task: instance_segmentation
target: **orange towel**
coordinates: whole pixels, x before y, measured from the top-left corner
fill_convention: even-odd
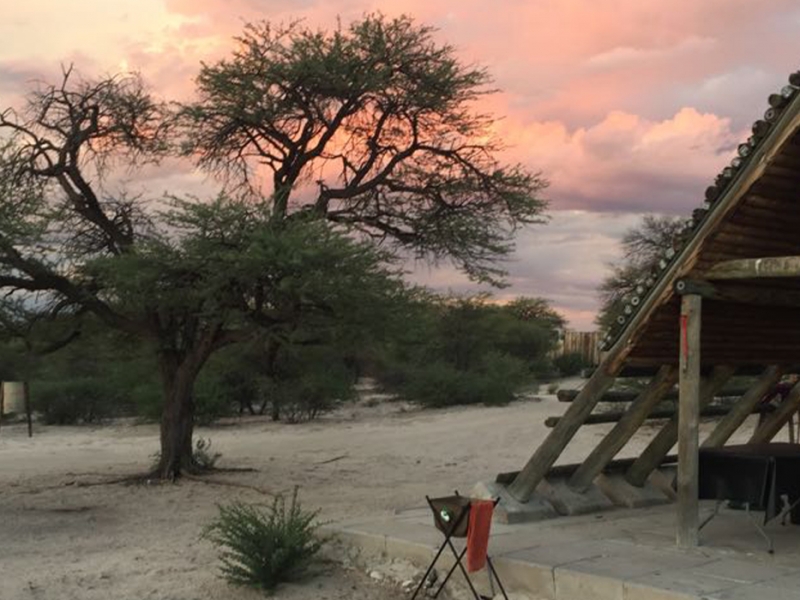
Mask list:
[[[494,505],[492,500],[472,500],[469,518],[469,526],[467,534],[467,571],[472,573],[485,567],[488,548],[488,543]]]

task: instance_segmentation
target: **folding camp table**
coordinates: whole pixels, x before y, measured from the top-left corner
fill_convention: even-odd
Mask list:
[[[469,530],[469,515],[473,500],[467,497],[459,495],[456,490],[455,495],[432,499],[426,495],[426,500],[433,513],[435,526],[443,533],[445,538],[412,596],[410,600],[415,600],[445,549],[449,547],[455,559],[454,563],[432,597],[437,598],[457,568],[462,572],[471,592],[476,600],[491,600],[491,597],[480,595],[476,590],[462,561],[468,551],[466,546],[459,552],[452,542],[452,538],[466,538]],[[486,554],[487,568],[490,587],[496,582],[504,598],[509,599],[498,576],[491,558]],[[495,507],[500,499],[494,499]]]
[[[743,504],[751,521],[767,542],[770,554],[774,550],[772,541],[759,523],[751,517],[750,510],[764,511],[763,526],[776,517],[782,516],[785,523],[786,515],[791,513],[792,523],[800,523],[800,444],[775,443],[722,446],[718,448],[701,448],[699,452],[699,498],[718,500],[714,512],[701,524],[701,528],[717,515],[722,502],[728,500]],[[780,506],[783,498],[784,507]]]

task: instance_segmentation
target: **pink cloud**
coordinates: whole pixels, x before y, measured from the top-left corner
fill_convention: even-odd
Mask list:
[[[454,45],[463,60],[486,65],[502,92],[487,99],[481,107],[503,117],[494,132],[509,146],[503,157],[542,171],[553,182],[548,192],[554,210],[583,209],[582,214],[559,212],[551,225],[522,235],[509,293],[541,293],[550,297],[581,324],[594,309],[593,288],[602,276],[604,263],[611,255],[622,232],[620,217],[606,218],[614,210],[632,225],[637,214],[650,211],[684,214],[701,203],[703,189],[729,160],[733,149],[766,107],[766,96],[782,86],[789,72],[798,69],[796,33],[800,18],[796,0],[714,0],[614,0],[506,0],[489,4],[481,0],[140,0],[139,11],[99,0],[85,0],[81,12],[57,11],[56,0],[41,1],[5,11],[0,33],[6,41],[0,51],[0,92],[4,106],[16,103],[21,86],[34,75],[58,73],[58,65],[73,58],[87,77],[127,69],[138,70],[165,98],[189,98],[201,61],[213,61],[229,53],[245,21],[259,19],[285,23],[302,18],[310,27],[334,27],[338,16],[344,23],[376,9],[391,16],[407,13],[440,29],[437,39]],[[152,174],[151,188],[203,189],[196,174],[176,167]],[[452,286],[470,285],[447,271],[434,272],[429,279]]]
[[[744,137],[744,132],[732,132],[730,121],[712,114],[702,114],[692,108],[683,108],[671,117],[662,121],[651,121],[630,113],[613,111],[600,121],[589,126],[571,129],[561,121],[532,122],[522,125],[511,120],[503,122],[500,134],[512,146],[508,155],[530,166],[542,169],[553,183],[548,193],[555,209],[578,208],[592,210],[645,210],[684,214],[701,204],[701,190],[729,160],[736,142]]]

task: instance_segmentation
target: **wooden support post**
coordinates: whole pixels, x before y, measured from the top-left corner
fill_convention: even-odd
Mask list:
[[[697,546],[699,537],[699,511],[698,480],[699,464],[698,453],[699,445],[701,320],[702,297],[698,295],[684,295],[682,299],[680,322],[679,410],[678,421],[677,527],[677,543],[679,547],[689,548]]]
[[[778,381],[783,373],[783,369],[778,366],[769,366],[763,373],[759,379],[742,397],[734,406],[730,412],[720,421],[712,432],[702,444],[703,449],[723,446],[753,411],[763,397]]]
[[[586,459],[572,476],[568,483],[570,487],[579,492],[583,492],[591,485],[595,478],[623,447],[635,433],[661,399],[674,385],[678,378],[678,371],[674,366],[666,365],[661,367],[659,371],[631,405],[614,427]]]
[[[800,408],[800,383],[796,383],[790,391],[786,398],[782,401],[776,411],[771,414],[753,434],[749,442],[753,444],[758,443],[766,443],[771,441]]]
[[[537,487],[596,405],[601,396],[610,388],[615,379],[615,375],[610,374],[601,367],[596,370],[560,420],[523,468],[508,489],[512,497],[521,502],[527,502]]]
[[[661,463],[678,440],[678,431],[679,427],[678,418],[673,417],[655,437],[636,460],[626,474],[626,480],[631,484],[638,487],[643,486],[649,476]],[[719,366],[714,368],[711,374],[702,381],[700,392],[700,408],[705,407],[713,398],[735,371],[731,366]]]
[[[26,414],[28,433],[28,438],[32,437],[32,409],[30,401],[29,384],[27,380],[23,382],[23,390],[24,406]]]
[[[5,402],[4,385],[2,381],[0,381],[0,425],[2,424],[3,416],[5,413],[5,408],[4,404]]]

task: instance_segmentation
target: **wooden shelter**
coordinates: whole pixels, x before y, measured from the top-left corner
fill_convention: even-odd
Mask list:
[[[800,100],[800,71],[789,77],[789,85],[769,97],[769,110],[753,127],[753,135],[738,147],[738,155],[706,191],[704,208],[696,210],[679,247],[667,249],[657,271],[644,279],[617,319],[617,326],[601,342],[606,354],[598,368],[520,472],[505,481],[508,494],[520,503],[531,501],[539,486],[554,476],[553,465],[592,412],[602,395],[626,372],[649,373],[652,378],[612,430],[579,465],[567,472],[562,494],[586,494],[662,398],[677,383],[679,387],[679,414],[663,426],[640,455],[624,464],[624,482],[634,492],[643,489],[677,442],[678,446],[677,502],[678,508],[678,543],[687,547],[697,543],[698,518],[697,481],[699,413],[731,376],[744,370],[761,374],[701,444],[711,447],[724,445],[776,381],[800,362]],[[756,430],[751,442],[770,441],[800,406],[800,386],[796,386],[781,406]]]

